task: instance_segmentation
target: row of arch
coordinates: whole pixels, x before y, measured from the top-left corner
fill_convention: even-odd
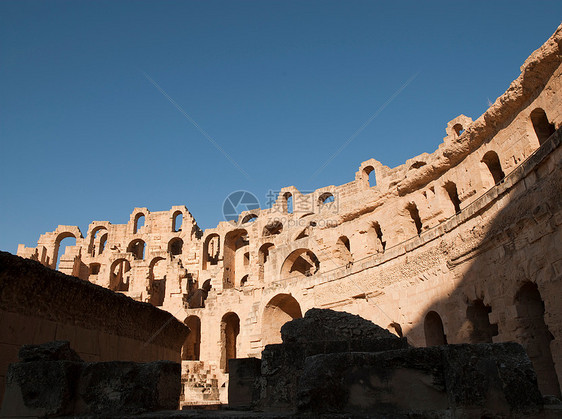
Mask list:
[[[184,213],[180,210],[176,210],[172,215],[171,220],[171,232],[178,232],[182,231],[183,217]],[[144,212],[138,212],[135,216],[133,220],[133,234],[139,233],[142,228],[145,224],[146,220],[146,216]]]
[[[285,323],[294,319],[303,317],[300,305],[296,299],[289,294],[278,294],[269,301],[264,308],[262,320],[262,342],[264,346],[270,344],[281,343],[281,336],[280,329]],[[220,324],[220,342],[221,348],[220,367],[223,371],[228,372],[228,361],[237,357],[237,353],[238,337],[240,333],[240,318],[235,312],[229,311],[222,316]],[[200,360],[201,334],[201,321],[199,317],[192,315],[186,318],[184,322],[189,328],[190,332],[185,341],[182,350],[182,360]]]
[[[545,308],[539,289],[535,283],[527,282],[521,286],[515,295],[514,300],[519,325],[516,339],[525,347],[527,353],[533,364],[541,391],[545,394],[560,395],[559,381],[555,369],[550,345],[554,337],[548,328],[544,320]],[[456,338],[470,343],[492,343],[494,336],[498,335],[498,325],[490,323],[489,315],[493,308],[484,304],[482,300],[472,301],[467,307],[466,314],[467,319]],[[435,311],[429,311],[424,318],[424,333],[426,346],[444,345],[448,343],[447,334],[441,316]]]

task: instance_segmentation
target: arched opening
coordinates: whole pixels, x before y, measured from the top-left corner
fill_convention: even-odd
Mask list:
[[[240,286],[242,287],[246,285],[248,281],[249,277],[249,275],[248,274],[243,276],[240,282]]]
[[[467,321],[464,328],[463,326],[465,336],[461,336],[464,338],[470,343],[492,343],[493,341],[492,337],[498,335],[498,329],[497,325],[491,325],[489,318],[489,313],[492,311],[490,306],[486,306],[480,298],[479,300],[472,301],[467,307],[466,313]]]
[[[245,224],[253,222],[256,220],[257,220],[258,216],[255,214],[247,214],[242,220],[242,224]]]
[[[335,199],[332,193],[328,192],[324,192],[326,193],[321,194],[319,198],[318,199],[318,205],[322,205],[332,203],[336,200]]]
[[[457,136],[460,136],[464,131],[464,130],[463,126],[459,123],[458,123],[453,126],[453,129]]]
[[[98,255],[100,255],[104,252],[107,242],[108,237],[108,233],[104,233],[100,238],[99,244],[98,247]]]
[[[183,218],[183,214],[182,212],[178,210],[173,214],[172,221],[172,231],[175,232],[180,232],[182,228]]]
[[[208,235],[204,242],[203,249],[202,268],[203,270],[207,269],[208,265],[217,265],[218,263],[220,251],[220,236],[215,233]]]
[[[127,252],[131,253],[136,260],[144,260],[145,256],[145,243],[143,240],[139,239],[134,239],[129,245],[127,249]]]
[[[76,238],[73,233],[68,232],[64,232],[59,235],[56,240],[55,243],[53,260],[56,262],[55,267],[58,271],[62,268],[69,268],[72,270],[74,263],[74,257],[71,255],[66,255],[67,251],[69,250],[68,247],[76,246]],[[61,266],[61,259],[63,262],[63,266]],[[67,266],[71,264],[73,266]]]
[[[287,257],[282,266],[281,273],[282,278],[296,277],[300,276],[307,277],[311,276],[317,273],[321,267],[318,259],[314,253],[308,249],[302,249],[298,249],[294,251]]]
[[[292,214],[293,212],[293,197],[291,193],[290,192],[286,192],[284,195],[284,209],[286,213]]]
[[[535,132],[538,139],[540,146],[555,132],[555,126],[550,123],[545,112],[542,108],[537,108],[531,112],[530,116],[533,126]]]
[[[167,264],[166,260],[161,257],[156,257],[151,261],[149,271],[149,277],[148,302],[155,306],[163,306],[166,294],[166,286]]]
[[[375,171],[373,166],[366,166],[363,170],[363,177],[366,181],[368,187],[372,187],[376,186],[376,180]]]
[[[560,390],[558,378],[554,366],[550,345],[554,338],[547,326],[544,320],[545,307],[537,285],[528,281],[520,289],[516,295],[515,302],[518,324],[516,338],[525,348],[527,353],[533,364],[537,377],[539,388],[542,394],[560,396]]]
[[[107,239],[107,231],[106,227],[102,226],[97,226],[92,230],[90,234],[89,252],[93,257],[102,253],[106,243]]]
[[[133,229],[133,234],[135,234],[140,231],[140,230],[145,224],[145,216],[143,213],[139,213],[135,215]]]
[[[129,272],[131,268],[129,261],[125,259],[118,259],[112,263],[110,271],[110,289],[114,291],[120,291],[125,292],[129,290],[130,280],[131,276],[130,276]]]
[[[258,253],[259,273],[259,280],[264,282],[265,277],[266,263],[268,263],[270,251],[275,247],[272,243],[264,243],[259,249]]]
[[[434,311],[429,311],[425,317],[424,322],[424,329],[426,344],[426,346],[436,346],[443,345],[447,344],[447,340],[444,331],[443,324],[441,318],[438,313]]]
[[[230,312],[222,316],[221,325],[221,356],[220,367],[224,372],[228,372],[228,360],[236,358],[237,348],[237,338],[240,331],[240,320],[237,314]]]
[[[351,252],[351,248],[349,238],[346,236],[340,236],[336,242],[336,246],[338,253],[339,258],[347,265],[351,265],[353,262],[353,257]]]
[[[249,245],[249,240],[247,231],[243,229],[238,229],[227,233],[225,237],[224,258],[224,265],[223,288],[232,288],[236,283],[237,278],[236,265],[237,254],[241,252],[245,253],[245,247]]]
[[[302,312],[299,303],[294,297],[289,294],[278,294],[269,301],[265,307],[262,322],[262,339],[263,345],[282,343],[280,328],[286,323],[294,319],[302,317]]]
[[[172,255],[177,256],[175,255],[180,255],[182,254],[183,244],[183,240],[180,238],[176,237],[171,240],[170,241],[168,245],[168,252]]]
[[[382,230],[380,225],[376,220],[371,224],[370,235],[372,236],[370,242],[374,243],[377,253],[384,253],[386,246],[386,241],[383,240],[383,235]]]
[[[455,212],[455,213],[459,213],[461,210],[460,206],[461,202],[459,198],[457,188],[455,183],[451,181],[447,181],[444,186],[444,188],[446,191],[453,205]]]
[[[182,352],[181,356],[182,360],[200,360],[201,329],[201,322],[199,317],[192,315],[185,319],[184,323],[190,330],[182,348]]]
[[[414,223],[417,231],[417,235],[421,234],[423,225],[422,224],[418,209],[415,203],[414,202],[410,202],[406,207],[410,215],[410,216]]]
[[[275,220],[265,226],[262,233],[262,236],[266,237],[280,234],[281,233],[283,229],[283,225],[280,221],[276,220]]]
[[[481,161],[486,165],[493,178],[495,184],[499,183],[500,181],[504,179],[505,175],[502,169],[497,153],[493,151],[489,151],[485,153]]]

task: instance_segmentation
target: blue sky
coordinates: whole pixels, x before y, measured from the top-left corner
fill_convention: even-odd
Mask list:
[[[15,253],[19,242],[33,247],[41,233],[54,230],[58,224],[78,225],[84,234],[92,219],[124,224],[135,206],[157,211],[185,204],[203,229],[212,227],[222,220],[221,205],[230,191],[249,190],[265,205],[267,191],[291,185],[306,191],[328,185],[350,182],[361,162],[373,157],[391,168],[422,152],[433,152],[444,137],[446,123],[461,112],[475,119],[517,78],[522,62],[552,34],[562,19],[562,2],[496,1],[414,2],[350,1],[94,1],[23,1],[0,1],[0,249]],[[312,175],[413,76],[413,80],[317,176]],[[149,81],[149,77],[231,157],[227,158]]]

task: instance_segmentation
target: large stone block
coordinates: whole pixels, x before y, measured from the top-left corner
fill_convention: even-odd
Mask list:
[[[507,417],[513,414],[537,413],[542,407],[542,399],[531,363],[521,346],[514,343],[500,344],[458,345],[424,348],[414,348],[375,353],[350,353],[317,355],[307,358],[298,386],[297,403],[299,410],[318,412],[341,412],[359,414],[368,414],[372,413],[394,415],[415,414],[425,416],[434,416],[446,410],[471,417],[492,414]]]
[[[181,369],[180,364],[169,361],[159,361],[147,363],[138,363],[121,361],[86,364],[80,377],[77,394],[77,413],[110,414],[135,414],[147,411],[177,409],[181,390]]]

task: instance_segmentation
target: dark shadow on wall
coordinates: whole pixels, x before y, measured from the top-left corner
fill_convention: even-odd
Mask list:
[[[448,343],[473,343],[514,341],[523,345],[533,363],[542,394],[559,396],[562,377],[562,147],[562,130],[558,130],[528,161],[529,172],[510,188],[504,189],[504,195],[499,196],[463,225],[443,236],[441,246],[449,250],[446,262],[452,274],[462,276],[460,284],[448,297],[435,301],[426,307],[418,323],[405,335],[421,346]],[[494,213],[496,204],[500,209],[492,220],[486,221],[486,212]],[[500,194],[507,178],[495,187]],[[475,222],[480,214],[484,218]]]

